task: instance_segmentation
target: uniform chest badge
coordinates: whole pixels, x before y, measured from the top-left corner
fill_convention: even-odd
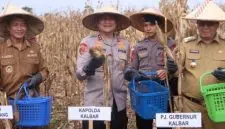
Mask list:
[[[118,52],[126,54],[126,50],[122,49],[118,49]]]
[[[28,51],[32,54],[35,52],[32,50]]]
[[[148,49],[144,47],[142,48],[138,48],[138,56],[141,58],[148,56]]]
[[[196,60],[193,59],[191,63],[190,64],[191,67],[194,68],[197,66]]]
[[[6,69],[6,73],[12,73],[13,71],[13,66],[9,65],[10,66],[6,66],[5,71]]]

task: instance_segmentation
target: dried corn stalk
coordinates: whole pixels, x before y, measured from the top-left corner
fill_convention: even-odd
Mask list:
[[[182,1],[178,0],[176,1],[178,17],[177,22],[177,27],[175,28],[176,34],[176,39],[177,47],[180,48],[181,46],[182,41],[183,43],[184,33],[184,26],[183,17],[185,12],[185,8],[187,4],[187,0]],[[182,96],[181,96],[182,76],[182,72],[183,68],[182,64],[181,55],[180,49],[178,49],[178,57],[176,63],[177,61],[178,67],[178,76],[179,74],[178,83],[178,108],[180,112],[182,111],[183,107]]]
[[[163,13],[168,17],[169,17],[172,22],[173,22],[175,35],[175,39],[176,45],[178,49],[174,49],[179,51],[175,54],[181,57],[181,54],[179,49],[182,42],[185,34],[186,34],[186,28],[189,26],[186,21],[185,23],[182,18],[186,14],[187,10],[187,0],[173,0],[169,1],[165,0],[161,0],[160,2],[160,6]],[[180,112],[182,109],[182,105],[181,88],[182,71],[182,67],[181,60],[178,56],[176,59],[176,61],[178,65],[178,72],[179,76],[178,83],[178,103],[178,107],[177,107]],[[189,33],[190,32],[194,30],[190,30],[190,27],[189,30],[188,35]],[[194,28],[193,26],[191,29]]]
[[[161,29],[160,28],[158,24],[156,24],[156,34],[158,39],[160,43],[163,47],[164,49],[164,54],[163,52],[164,58],[164,68],[167,69],[167,56],[168,56],[174,60],[174,58],[170,49],[168,46],[167,37],[167,22],[165,22],[165,34],[163,34]],[[171,92],[170,88],[168,76],[166,76],[166,85],[168,86],[169,90],[169,105],[172,112],[173,112],[172,100],[170,99],[172,98],[171,95],[170,90]],[[165,17],[165,21],[167,20]]]
[[[104,68],[104,84],[105,82],[104,87],[104,92],[103,90],[105,101],[105,103],[104,101],[106,107],[110,106],[109,103],[110,98],[110,94],[108,93],[110,93],[110,89],[112,84],[111,81],[112,77],[111,73],[112,73],[109,66],[107,58],[107,55],[105,61],[103,68]],[[110,129],[110,123],[107,121],[105,121],[106,127],[106,129]]]
[[[160,43],[164,48],[167,55],[174,60],[174,56],[173,56],[172,52],[168,46],[167,41],[167,36],[168,38],[167,34],[167,30],[165,30],[165,33],[164,35],[158,24],[156,24],[156,29],[157,27],[156,32],[156,34],[158,39]],[[165,29],[168,28],[166,26],[168,25],[165,25]]]
[[[99,58],[97,57],[105,56],[105,60],[103,67],[104,75],[104,85],[103,90],[104,100],[104,104],[106,107],[110,106],[109,103],[110,96],[109,92],[110,94],[111,80],[111,71],[108,64],[107,55],[106,57],[104,53],[104,49],[100,46],[98,46],[90,49],[90,53],[92,57],[96,57]],[[106,129],[110,129],[110,123],[107,121],[105,121],[106,127]]]

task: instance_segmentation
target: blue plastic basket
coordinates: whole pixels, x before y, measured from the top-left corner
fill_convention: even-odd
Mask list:
[[[46,126],[49,124],[51,117],[50,112],[51,114],[52,101],[52,97],[49,96],[45,97],[39,97],[41,96],[35,97],[30,97],[30,96],[26,89],[27,85],[27,83],[24,83],[21,87],[18,92],[15,100],[9,100],[9,103],[14,106],[14,110],[17,110],[18,110],[19,114],[19,120],[17,123],[18,126],[23,127],[37,127]],[[23,88],[25,92],[25,97],[22,99],[18,100],[18,96],[21,92]],[[15,105],[17,106],[16,109],[15,109]]]
[[[140,116],[145,119],[155,119],[156,113],[163,113],[167,112],[168,106],[169,91],[168,88],[152,80],[140,81],[141,85],[144,87],[145,91],[147,90],[148,92],[144,92],[144,93],[137,90],[137,87],[135,83],[135,79],[133,79],[131,83],[130,81],[129,87],[131,102],[131,106],[134,111]]]

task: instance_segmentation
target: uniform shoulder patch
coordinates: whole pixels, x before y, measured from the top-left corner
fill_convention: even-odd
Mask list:
[[[91,36],[93,35],[90,35],[82,39],[79,45],[78,49],[78,53],[79,55],[83,55],[84,53],[88,51],[90,44],[94,42],[90,42],[92,41],[94,37]]]
[[[190,36],[192,37],[187,37],[183,39],[184,43],[186,43],[196,40],[198,38],[195,36]]]
[[[91,35],[90,35],[86,38],[94,38],[98,36],[97,34],[93,34]]]
[[[88,45],[86,43],[82,42],[83,43],[80,43],[78,50],[78,54],[81,55],[83,55],[86,51],[87,53],[88,47]]]

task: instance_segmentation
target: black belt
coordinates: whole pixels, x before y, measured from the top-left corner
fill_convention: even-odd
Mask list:
[[[187,96],[188,95],[182,94],[182,96],[183,96],[187,99],[197,104],[202,105],[202,101],[199,100],[195,98]]]

